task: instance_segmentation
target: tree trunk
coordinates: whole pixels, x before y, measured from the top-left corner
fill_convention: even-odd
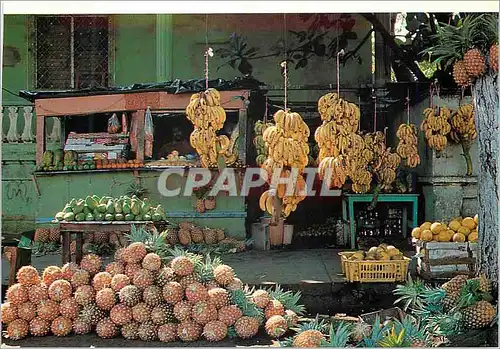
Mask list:
[[[498,76],[485,75],[475,81],[472,89],[478,135],[479,147],[478,205],[479,209],[479,250],[478,263],[479,271],[486,274],[494,283],[495,287],[498,287],[498,252],[499,218],[500,192],[498,164],[500,153],[500,127],[498,85]]]

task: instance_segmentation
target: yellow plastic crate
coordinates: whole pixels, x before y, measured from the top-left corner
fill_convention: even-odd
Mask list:
[[[409,267],[410,258],[404,257],[404,260],[376,261],[352,261],[346,259],[344,265],[346,277],[349,282],[387,282],[406,281]]]
[[[348,259],[349,257],[355,253],[355,251],[346,251],[342,252],[339,252],[338,255],[340,256],[341,264],[342,274],[345,274],[345,263]]]

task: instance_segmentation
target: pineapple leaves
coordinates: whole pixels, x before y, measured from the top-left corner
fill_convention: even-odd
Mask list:
[[[322,338],[321,347],[328,347],[341,348],[345,347],[350,337],[351,332],[352,328],[352,325],[342,321],[341,320],[335,328],[334,324],[330,324],[329,337],[328,341]]]
[[[410,276],[408,282],[404,285],[397,285],[395,290],[393,292],[395,295],[400,297],[394,302],[394,304],[403,303],[403,310],[406,311],[410,308],[415,308],[423,306],[422,295],[425,289],[424,283],[420,280],[413,281]]]
[[[284,291],[280,285],[276,285],[275,289],[268,291],[271,298],[278,300],[282,303],[285,308],[293,311],[299,315],[304,314],[305,310],[305,307],[299,303],[300,299],[302,295],[300,291],[294,293],[291,291]]]

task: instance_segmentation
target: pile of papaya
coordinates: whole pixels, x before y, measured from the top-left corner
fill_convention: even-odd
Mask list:
[[[135,196],[130,197],[126,196],[122,196],[115,198],[107,196],[99,197],[96,195],[88,196],[84,199],[73,199],[65,205],[63,209],[54,216],[57,221],[151,221],[158,222],[156,221],[166,220],[166,215],[161,205],[153,206],[146,197],[142,200]]]
[[[60,149],[54,151],[50,150],[46,150],[43,155],[42,159],[42,163],[37,167],[37,171],[58,171],[81,170],[89,170],[96,169],[96,163],[92,160],[82,162],[78,162],[78,154],[74,151],[64,151]]]

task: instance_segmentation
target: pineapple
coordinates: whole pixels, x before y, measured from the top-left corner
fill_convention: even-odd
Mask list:
[[[168,323],[158,327],[158,337],[159,341],[166,343],[170,342],[174,342],[176,341],[178,337],[177,335],[178,325],[174,323]]]
[[[191,235],[190,230],[184,229],[181,228],[178,233],[178,238],[181,245],[186,246],[190,244],[191,244]]]
[[[80,312],[80,306],[76,300],[75,298],[67,298],[61,302],[59,306],[60,314],[65,317],[71,319],[76,319],[78,316]]]
[[[201,229],[198,227],[194,227],[194,228],[190,230],[190,234],[192,243],[198,244],[204,242],[204,235],[202,229]]]
[[[242,289],[243,288],[243,284],[241,280],[240,279],[235,277],[232,282],[230,282],[227,286],[226,284],[226,289],[229,290],[233,291]]]
[[[99,291],[98,291],[95,298],[96,304],[99,308],[103,310],[108,311],[112,309],[116,303],[116,297],[117,299],[115,292],[110,288],[105,288]]]
[[[75,290],[74,295],[75,300],[79,305],[84,306],[94,302],[95,298],[95,292],[92,286],[88,285],[84,285],[79,287]]]
[[[214,272],[213,270],[215,280],[221,285],[225,286],[229,284],[234,281],[235,275],[233,269],[229,266],[222,264],[214,268]]]
[[[144,243],[140,242],[134,242],[127,246],[123,252],[122,256],[123,260],[127,263],[133,263],[131,264],[141,263],[143,259],[147,254],[146,246]]]
[[[482,292],[486,293],[490,293],[492,288],[492,285],[490,280],[483,274],[479,275],[481,276],[471,279],[474,280],[478,280],[479,284],[479,290]]]
[[[184,321],[179,324],[177,330],[177,334],[179,338],[180,339],[185,342],[192,342],[198,340],[202,334],[203,328],[198,324],[193,321],[189,320],[185,321]]]
[[[70,281],[76,271],[79,270],[79,265],[73,262],[69,262],[64,265],[63,266],[61,269],[62,275],[65,280]]]
[[[52,283],[49,287],[48,290],[48,294],[49,298],[57,302],[60,302],[65,299],[71,297],[72,293],[72,287],[70,283],[66,280],[61,279],[63,280],[57,280]]]
[[[107,232],[95,232],[93,235],[93,242],[97,244],[103,244],[108,242],[109,241],[109,237]]]
[[[50,229],[44,228],[37,228],[35,231],[34,242],[46,243],[50,241]]]
[[[18,306],[17,310],[18,314],[18,317],[29,322],[36,316],[36,310],[37,308],[35,304],[30,302],[26,302]]]
[[[175,275],[174,271],[172,268],[168,267],[163,267],[158,273],[155,280],[155,284],[163,288],[168,282],[173,281],[174,281]]]
[[[279,338],[283,336],[287,331],[288,329],[288,325],[287,321],[284,317],[279,315],[276,315],[271,317],[266,321],[265,326],[266,333],[271,337],[274,338]]]
[[[498,72],[498,63],[499,59],[498,54],[498,44],[494,44],[490,47],[489,52],[489,59],[490,65],[492,69],[494,72]]]
[[[132,309],[124,304],[116,304],[110,311],[109,317],[112,322],[116,325],[118,326],[122,326],[127,324],[131,322],[133,317],[132,314]]]
[[[216,199],[217,198],[209,196],[211,197],[207,197],[204,201],[206,211],[207,210],[214,210],[216,207]]]
[[[141,289],[144,289],[149,286],[153,285],[154,279],[154,274],[150,271],[146,269],[141,269],[135,273],[132,283],[136,286]]]
[[[490,303],[482,299],[473,305],[466,308],[462,310],[464,327],[471,329],[477,329],[484,328],[492,322],[496,315],[496,308]]]
[[[176,319],[181,322],[184,321],[188,320],[191,318],[192,306],[188,301],[181,301],[177,303],[176,303],[173,309],[173,313]]]
[[[184,292],[183,288],[180,283],[172,281],[166,284],[163,288],[162,292],[163,298],[167,303],[171,304],[175,304],[179,302],[183,299],[184,293]]]
[[[257,290],[253,293],[251,298],[253,303],[257,305],[260,309],[265,309],[268,304],[270,300],[270,298],[269,294],[266,290],[260,289],[261,290]]]
[[[224,323],[229,326],[231,326],[235,324],[237,320],[243,316],[243,314],[240,308],[239,308],[235,305],[230,305],[228,306],[222,307],[218,312],[218,320],[222,321]]]
[[[51,331],[55,336],[59,336],[60,337],[69,335],[71,333],[73,326],[71,319],[61,316],[58,317],[52,321],[51,326]]]
[[[98,272],[93,278],[92,285],[96,291],[99,291],[105,288],[109,288],[111,286],[112,276],[110,273],[106,272]]]
[[[29,301],[35,304],[37,304],[41,301],[47,299],[48,299],[48,287],[44,284],[43,283],[38,285],[34,285],[28,288],[28,295]]]
[[[151,320],[151,313],[152,307],[143,302],[142,302],[140,303],[139,303],[133,307],[132,308],[132,314],[133,320],[139,323],[141,323],[146,322]]]
[[[246,339],[254,337],[257,333],[259,329],[260,323],[259,319],[255,317],[243,316],[236,321],[234,328],[239,337]]]
[[[24,338],[28,335],[29,329],[29,324],[26,320],[20,319],[16,319],[8,324],[7,327],[7,335],[9,339],[15,340],[19,340]]]
[[[121,327],[121,333],[124,338],[128,340],[135,340],[139,338],[138,336],[139,324],[135,322],[131,322]]]
[[[59,314],[59,304],[52,300],[42,300],[37,306],[37,313],[39,317],[47,321],[53,321]]]
[[[50,286],[51,283],[59,279],[63,279],[63,274],[61,269],[59,267],[55,266],[49,266],[44,269],[44,270],[42,274],[42,281],[45,285]]]
[[[358,322],[354,325],[350,336],[353,342],[360,342],[366,337],[370,336],[372,328],[370,325],[365,322],[361,321],[362,322]]]
[[[468,279],[468,276],[464,275],[458,275],[442,285],[441,288],[445,290],[448,293],[460,293],[460,292],[465,285]]]
[[[142,262],[142,267],[147,270],[152,271],[157,271],[161,269],[162,263],[160,256],[155,253],[148,253],[144,258]]]
[[[125,265],[125,272],[124,270],[125,275],[127,275],[131,281],[132,281],[138,271],[142,269],[142,268],[141,264],[134,263],[130,263]]]
[[[163,232],[162,235],[166,235],[166,241],[167,241],[169,245],[174,246],[178,244],[179,242],[178,231],[174,229],[170,229]]]
[[[94,326],[98,324],[99,322],[100,321],[106,317],[106,312],[98,308],[96,304],[92,303],[89,304],[84,306],[80,314],[80,319],[85,322],[89,324]]]
[[[204,326],[203,331],[203,335],[207,341],[211,342],[215,342],[223,340],[227,335],[228,328],[226,324],[220,321],[215,320],[210,322],[209,322]]]
[[[54,227],[49,229],[49,241],[52,242],[59,242],[60,240],[61,234],[60,236],[60,231],[58,227]]]
[[[72,287],[76,289],[80,286],[89,285],[91,276],[89,272],[83,269],[79,269],[74,272],[74,273],[70,280]]]
[[[115,292],[119,292],[122,288],[128,285],[130,285],[130,279],[127,275],[123,274],[117,274],[112,277],[111,283],[111,287]]]
[[[109,339],[116,337],[118,334],[118,327],[112,322],[110,318],[106,317],[98,322],[96,328],[96,333],[100,338]]]
[[[320,346],[323,339],[325,339],[323,333],[317,330],[306,330],[299,333],[293,338],[293,346],[296,347],[311,348]]]
[[[184,290],[185,289],[191,284],[194,283],[199,283],[202,281],[200,276],[198,274],[194,274],[195,273],[182,277],[179,281]]]
[[[206,228],[204,228],[203,231],[204,240],[206,244],[211,245],[216,244],[217,242],[217,237],[216,233],[214,229]]]
[[[80,267],[85,270],[86,270],[92,275],[98,273],[102,265],[102,261],[101,261],[100,257],[95,254],[86,254],[82,259],[80,263]]]
[[[125,266],[124,263],[117,261],[109,263],[105,268],[105,271],[111,275],[112,276],[114,276],[118,274],[123,274],[125,270]]]
[[[127,285],[120,290],[119,295],[119,301],[130,307],[132,307],[136,305],[140,302],[142,297],[142,293],[141,291],[137,286],[133,285]]]
[[[172,306],[168,304],[161,304],[154,307],[151,312],[151,321],[156,325],[164,325],[164,324],[173,322],[175,319]]]
[[[7,303],[2,303],[1,308],[1,321],[3,324],[7,324],[13,321],[18,318],[18,313],[17,306],[9,302],[5,302]]]
[[[229,297],[228,293],[225,289],[221,288],[214,288],[210,290],[208,290],[208,298],[211,303],[218,309],[219,309],[225,306],[229,305]]]
[[[209,296],[208,295],[208,291],[203,284],[202,284],[198,282],[194,282],[194,283],[189,284],[186,289],[185,292],[186,299],[192,303],[196,303],[202,301],[208,300]]]
[[[289,328],[294,327],[296,327],[299,321],[299,317],[298,316],[294,311],[287,309],[285,312],[284,318],[286,319],[288,324]]]
[[[192,274],[194,270],[194,264],[188,257],[182,256],[177,256],[179,257],[175,257],[172,261],[171,266],[175,273],[179,276],[186,276]]]
[[[158,286],[152,285],[147,287],[146,287],[144,291],[143,292],[143,298],[144,302],[150,306],[156,306],[162,303],[163,299],[162,294],[162,289]]]
[[[196,211],[199,213],[204,213],[206,209],[204,200],[202,199],[198,199],[197,198],[195,208],[196,206]]]
[[[24,286],[38,285],[41,281],[38,272],[34,267],[30,266],[22,266],[17,272],[16,276],[18,283]]]
[[[140,324],[137,332],[138,334],[139,339],[143,341],[147,341],[147,342],[156,340],[157,338],[157,334],[158,326],[153,323],[149,321]]]
[[[44,320],[39,317],[35,317],[34,319],[30,321],[29,326],[29,331],[32,335],[36,337],[40,337],[48,335],[48,334],[50,330],[50,322]]]
[[[215,229],[215,231],[217,243],[225,239],[225,234],[223,229]]]
[[[478,48],[474,48],[467,51],[464,55],[463,59],[466,70],[468,75],[472,78],[476,78],[483,74],[486,69],[485,60],[483,55]]]
[[[463,87],[470,85],[471,81],[466,69],[464,61],[460,60],[461,61],[456,61],[453,66],[453,77],[458,86],[465,86]]]
[[[82,335],[90,333],[92,330],[92,325],[84,321],[80,318],[78,318],[73,321],[73,332],[78,335]]]
[[[285,314],[285,309],[283,305],[280,301],[273,299],[272,301],[271,299],[265,309],[265,315],[266,319],[268,319],[275,315],[284,316]]]
[[[205,325],[209,322],[217,319],[217,310],[214,305],[207,301],[199,301],[193,305],[191,315],[193,320],[197,323],[201,325]]]

